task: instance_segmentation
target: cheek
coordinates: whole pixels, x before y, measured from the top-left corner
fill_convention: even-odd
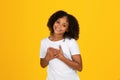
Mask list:
[[[58,25],[54,23],[53,26],[54,29],[56,25],[57,26]]]
[[[57,23],[56,21],[54,24],[55,26],[59,24]]]

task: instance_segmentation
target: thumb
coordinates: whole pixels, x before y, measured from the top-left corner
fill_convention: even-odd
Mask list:
[[[61,45],[59,45],[59,49],[61,49]]]
[[[60,44],[59,46],[59,50],[62,51],[62,48]]]

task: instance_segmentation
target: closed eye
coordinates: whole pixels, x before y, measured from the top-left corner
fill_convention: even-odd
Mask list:
[[[66,25],[63,25],[63,27],[66,27]]]

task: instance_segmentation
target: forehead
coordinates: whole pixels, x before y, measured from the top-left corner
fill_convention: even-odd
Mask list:
[[[63,17],[56,19],[59,20],[63,21],[68,22],[68,20],[67,16],[63,16]]]

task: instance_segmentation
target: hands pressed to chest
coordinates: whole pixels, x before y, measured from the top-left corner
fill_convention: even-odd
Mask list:
[[[46,58],[48,61],[55,58],[61,59],[64,58],[63,52],[61,46],[59,46],[59,49],[56,49],[52,47],[50,47],[47,49]]]
[[[82,62],[81,55],[80,54],[76,55],[70,55],[72,56],[72,60],[70,60],[64,57],[63,52],[61,46],[59,46],[59,49],[57,49],[50,47],[47,49],[47,52],[45,58],[41,59],[41,65],[42,67],[46,67],[49,63],[49,61],[55,58],[57,58],[64,62],[65,63],[72,68],[78,70],[78,71],[82,71]]]

